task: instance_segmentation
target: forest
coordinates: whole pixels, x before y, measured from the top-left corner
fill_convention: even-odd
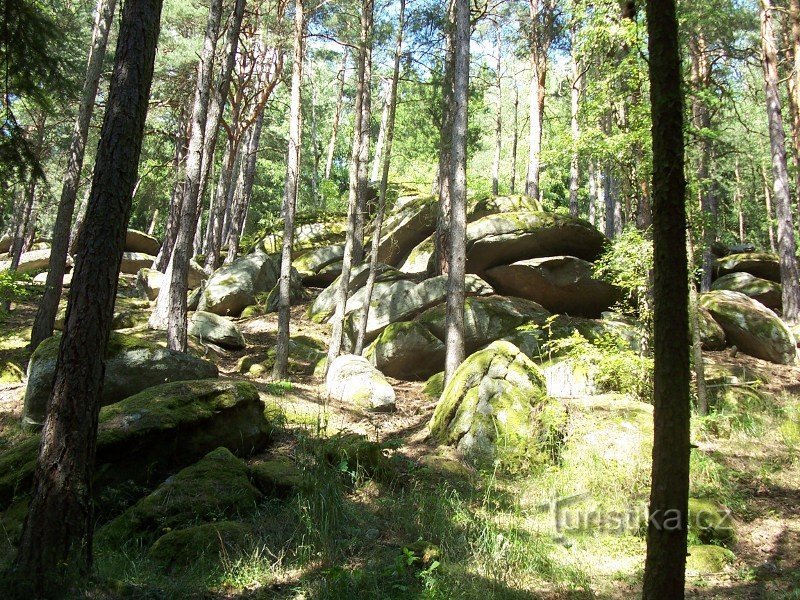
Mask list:
[[[13,599],[610,599],[800,599],[800,254],[800,0],[0,0],[0,596]]]

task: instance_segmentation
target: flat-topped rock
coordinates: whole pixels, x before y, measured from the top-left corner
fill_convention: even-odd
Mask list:
[[[735,272],[724,275],[713,282],[711,286],[711,290],[727,290],[741,292],[766,306],[771,309],[780,309],[782,302],[782,287],[780,283],[757,277],[745,272]]]
[[[780,272],[779,261],[777,255],[769,253],[746,252],[733,254],[717,259],[716,264],[720,276],[735,272],[744,272],[760,278],[775,282],[780,283]]]
[[[141,231],[133,229],[128,229],[126,233],[126,237],[124,249],[128,252],[134,252],[147,254],[155,256],[159,253],[161,245],[159,241],[153,236]]]

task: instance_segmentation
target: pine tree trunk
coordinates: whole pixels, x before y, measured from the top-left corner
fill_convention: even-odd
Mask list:
[[[335,150],[336,143],[340,122],[343,105],[345,76],[348,58],[349,48],[345,48],[342,58],[342,62],[338,77],[339,83],[336,107],[333,119],[330,139],[328,147],[327,156],[324,175],[326,180],[330,179]]]
[[[742,195],[739,162],[737,158],[734,169],[735,179],[734,200],[738,215],[739,237],[740,244],[745,244],[745,225],[743,207],[743,200]]]
[[[464,359],[464,316],[466,248],[466,202],[467,182],[466,178],[469,81],[470,49],[470,0],[455,0],[454,70],[453,87],[453,121],[450,237],[446,311],[445,355],[445,383],[449,382],[458,367]]]
[[[679,600],[684,597],[685,567],[687,544],[690,441],[690,390],[688,290],[684,162],[683,123],[678,27],[674,0],[647,0],[647,15],[653,155],[654,327],[654,442],[643,597],[647,600]]]
[[[83,164],[86,142],[105,55],[108,36],[117,0],[98,0],[95,10],[91,45],[88,56],[86,75],[77,116],[68,155],[68,165],[64,177],[56,219],[53,230],[49,267],[43,295],[40,301],[32,329],[30,347],[31,351],[35,350],[41,342],[52,334],[62,288],[62,284],[66,263],[74,209]]]
[[[526,186],[526,195],[533,200],[540,200],[539,184],[540,180],[542,137],[545,100],[546,72],[546,58],[534,53],[531,60],[532,76],[530,94],[530,108],[529,159]],[[538,0],[532,0],[532,4]]]
[[[501,28],[497,25],[496,30],[497,62],[496,84],[497,92],[497,99],[495,113],[495,141],[494,154],[492,166],[492,194],[496,196],[499,194],[499,176],[502,145],[502,73],[501,69],[502,65],[502,43]]]
[[[240,162],[241,153],[240,149],[241,143],[240,137],[230,134],[227,141],[221,170],[215,192],[215,196],[207,230],[207,238],[205,243],[206,255],[204,270],[209,274],[220,266],[220,255],[223,236],[223,224],[225,216],[230,210],[232,197],[231,191],[234,186],[234,173],[238,173]],[[239,118],[235,113],[233,118]]]
[[[761,174],[763,183],[764,195],[765,199],[766,219],[768,232],[768,236],[771,252],[777,253],[774,230],[771,191],[767,174],[766,169],[762,164]]]
[[[782,289],[782,315],[784,320],[791,324],[800,322],[800,284],[798,280],[798,272],[787,167],[785,142],[778,85],[777,56],[772,21],[772,9],[771,0],[761,0],[761,26],[762,60],[766,93],[774,187],[773,193],[777,220],[777,237]]]
[[[571,217],[579,217],[579,207],[578,198],[580,173],[579,168],[579,155],[580,127],[578,118],[579,114],[581,88],[583,84],[583,80],[581,71],[582,67],[576,53],[577,30],[573,27],[571,34],[573,47],[571,54],[572,77],[570,94],[571,116],[571,129],[572,147],[570,165],[569,192],[569,208]]]
[[[287,375],[290,334],[291,283],[292,254],[295,214],[299,178],[302,124],[302,106],[301,89],[303,73],[305,19],[302,0],[295,1],[294,58],[292,72],[290,110],[290,125],[285,183],[283,198],[283,211],[284,225],[279,285],[278,329],[275,348],[276,353],[272,376],[276,380],[285,380]]]
[[[800,205],[800,0],[789,0],[790,42],[787,46],[791,48],[792,66],[792,74],[789,79],[789,98],[792,109],[792,127],[793,152],[795,160],[795,191],[797,195],[798,208]]]
[[[402,55],[403,31],[405,23],[405,0],[400,0],[399,13],[399,19],[394,60],[393,74],[390,82],[386,101],[388,109],[386,116],[386,138],[378,199],[377,211],[373,225],[374,227],[370,255],[369,273],[365,288],[363,315],[357,337],[354,353],[360,355],[363,351],[370,308],[374,286],[377,274],[378,254],[385,211],[387,187],[394,133],[397,101],[397,92],[400,70],[400,63]]]
[[[519,98],[518,89],[515,83],[514,88],[514,93],[513,130],[511,159],[511,170],[510,193],[515,195],[516,189],[517,154],[518,146],[518,116]]]
[[[384,101],[378,135],[375,146],[371,173],[369,181],[372,183],[379,183],[382,166],[382,156],[384,149],[387,125],[388,121],[389,105],[388,90],[390,83],[386,82],[384,93]]]
[[[309,75],[311,91],[311,135],[312,157],[311,186],[311,198],[314,207],[319,208],[321,207],[319,187],[319,169],[321,158],[321,149],[318,140],[317,108],[318,100],[317,87],[314,79],[313,66],[313,61],[309,60]]]
[[[434,238],[435,246],[434,255],[437,274],[443,275],[448,273],[451,201],[451,153],[453,121],[452,109],[453,105],[454,53],[454,12],[455,0],[449,0],[447,18],[445,25],[445,50],[444,69],[442,83],[442,118],[440,126],[439,159],[435,192],[438,196],[439,204],[437,216],[437,226]]]
[[[368,179],[369,167],[371,103],[372,41],[374,0],[370,0],[368,8],[365,3],[362,13],[362,35],[366,41],[365,74],[361,112],[360,136],[357,178],[357,205],[355,233],[353,247],[353,264],[361,264],[364,259],[364,235],[367,213],[367,199],[369,183]]]
[[[79,241],[65,324],[34,477],[33,492],[15,563],[17,575],[32,583],[34,593],[46,596],[64,592],[62,576],[78,572],[86,575],[91,568],[93,519],[92,500],[92,483],[105,351],[110,331],[119,271],[139,159],[153,71],[162,0],[127,0],[124,4],[115,57],[115,63],[94,171],[92,190],[85,221],[85,233]]]
[[[595,226],[597,222],[597,213],[596,213],[598,202],[598,189],[596,177],[596,164],[595,159],[590,159],[588,163],[588,183],[589,203],[588,220],[591,225]]]
[[[180,223],[180,215],[184,196],[185,170],[185,165],[188,149],[189,118],[188,111],[185,107],[182,112],[176,135],[176,154],[173,163],[175,167],[175,178],[171,195],[164,238],[161,247],[152,268],[162,272],[166,270],[171,256]]]

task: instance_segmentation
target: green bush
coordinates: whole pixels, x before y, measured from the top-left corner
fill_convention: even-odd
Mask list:
[[[18,302],[26,299],[31,296],[31,291],[30,287],[32,280],[30,275],[9,270],[4,270],[0,272],[0,304],[8,302]]]

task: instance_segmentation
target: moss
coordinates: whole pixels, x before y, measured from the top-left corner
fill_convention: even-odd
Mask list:
[[[22,383],[25,379],[25,374],[22,368],[21,368],[16,364],[6,360],[0,367],[0,384],[11,384]]]
[[[444,389],[444,372],[442,371],[431,376],[427,381],[423,389],[423,393],[428,396],[434,398],[439,399]]]
[[[4,535],[14,544],[18,543],[20,537],[22,533],[23,524],[28,512],[29,502],[28,497],[24,497],[17,500],[5,510],[0,521],[0,527]]]
[[[289,456],[278,456],[264,461],[259,461],[249,466],[250,477],[257,488],[266,495],[283,496],[303,486],[303,472]]]
[[[253,538],[253,532],[250,526],[242,523],[230,521],[203,524],[169,532],[159,538],[147,553],[149,559],[162,570],[168,572],[189,567],[206,569],[223,566],[226,562],[236,560]]]
[[[261,306],[254,304],[255,305],[250,305],[244,308],[240,314],[240,318],[243,319],[249,318],[262,315],[264,312]]]
[[[100,530],[98,538],[105,544],[118,544],[133,542],[150,544],[159,536],[166,532],[200,522],[247,515],[253,512],[262,494],[249,482],[247,465],[225,448],[218,448],[207,455],[197,463],[182,470],[159,486],[152,494],[148,495]]]
[[[154,350],[160,347],[158,344],[132,335],[112,331],[109,337],[109,341],[106,350],[105,357],[109,358],[117,355],[124,351],[141,348]],[[31,357],[31,363],[41,361],[55,361],[58,355],[61,338],[61,333],[57,332],[52,337],[48,338],[41,343],[34,352]]]
[[[36,461],[40,440],[38,435],[23,441],[11,448],[4,450],[0,456],[0,507],[5,507],[9,505],[14,497],[18,492],[25,491],[30,484]]]
[[[721,572],[736,558],[730,550],[718,546],[710,545],[695,545],[688,548],[688,556],[686,562],[686,572],[692,574],[708,574]]]
[[[729,546],[735,542],[735,531],[730,516],[729,511],[712,500],[705,498],[689,498],[689,535],[703,544],[712,544]]]

